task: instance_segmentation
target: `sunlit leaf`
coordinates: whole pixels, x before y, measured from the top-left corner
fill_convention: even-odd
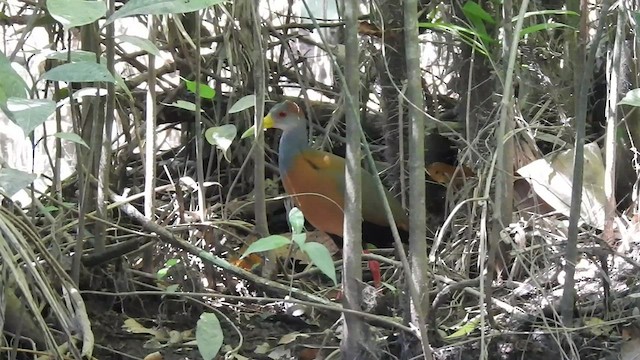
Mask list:
[[[156,275],[158,279],[164,279],[167,275],[167,274],[170,269],[170,268],[174,266],[180,262],[180,260],[175,258],[174,258],[167,260],[164,265],[164,267],[157,271]]]
[[[305,242],[301,248],[307,255],[315,266],[319,268],[321,272],[331,279],[336,286],[337,284],[336,272],[333,260],[329,251],[325,246],[319,243],[313,242]]]
[[[10,197],[16,194],[16,193],[30,185],[37,177],[37,175],[6,167],[0,169],[0,188]]]
[[[294,234],[298,234],[302,233],[304,226],[304,220],[305,222],[304,216],[301,210],[296,207],[293,207],[289,212],[288,217],[290,225]]]
[[[226,0],[130,0],[107,19],[106,25],[120,18],[137,15],[160,15],[193,12],[224,2]]]
[[[445,337],[445,339],[450,340],[459,338],[464,337],[472,333],[478,326],[480,322],[480,319],[481,318],[477,317],[469,321],[461,327],[455,332],[450,335]]]
[[[229,109],[228,113],[236,113],[252,107],[255,106],[256,100],[256,95],[252,94],[243,97],[233,104],[233,106]]]
[[[197,323],[196,332],[196,338],[198,349],[204,360],[211,360],[216,357],[222,346],[224,337],[223,332],[218,319],[214,313],[202,313]]]
[[[114,83],[115,79],[105,65],[87,61],[79,61],[60,65],[46,72],[43,76],[44,79],[52,81],[77,82],[107,82]]]
[[[7,107],[13,115],[12,117],[16,124],[21,127],[25,135],[27,135],[33,131],[36,127],[44,123],[48,118],[55,111],[56,105],[53,101],[46,99],[27,99],[11,97],[7,101]]]
[[[307,237],[305,233],[301,233],[295,234],[295,232],[292,236],[292,239],[295,244],[299,247],[302,248],[304,243],[306,242]]]
[[[640,88],[636,88],[638,89],[634,89],[630,90],[618,104],[619,105],[628,105],[636,107],[640,107]]]
[[[208,142],[212,145],[216,146],[221,149],[223,153],[226,160],[229,161],[228,154],[228,150],[230,147],[237,134],[237,129],[235,125],[231,124],[227,124],[221,126],[208,128],[205,132],[205,137]]]
[[[200,83],[199,85],[201,98],[208,99],[212,99],[214,98],[216,94],[215,90],[206,84]],[[196,93],[196,88],[197,82],[184,79],[183,79],[185,82],[187,90],[194,94]]]
[[[28,89],[27,85],[23,79],[13,68],[8,58],[0,50],[0,77],[2,80],[0,83],[0,104],[6,104],[7,99],[11,97],[24,98],[28,98]]]
[[[47,54],[46,57],[48,59],[52,59],[61,61],[66,62],[66,61],[77,62],[83,62],[81,61],[90,62],[96,62],[97,57],[95,52],[88,51],[82,50],[76,50],[68,51],[65,50],[61,51],[57,51]],[[99,59],[101,63],[106,63],[106,58],[101,58]]]
[[[62,24],[65,29],[76,27],[92,23],[106,15],[107,7],[105,2],[92,0],[91,1],[79,0],[46,0],[47,9],[53,18],[57,21]]]

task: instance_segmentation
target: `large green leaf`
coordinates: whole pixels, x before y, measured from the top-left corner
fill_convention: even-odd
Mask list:
[[[65,29],[76,27],[92,23],[106,15],[107,7],[105,1],[97,1],[93,0],[89,1],[83,0],[46,0],[47,8],[49,12],[54,19],[62,24]]]
[[[25,135],[27,135],[33,131],[36,127],[44,123],[51,114],[55,111],[56,105],[53,101],[46,99],[34,99],[34,100],[12,97],[7,100],[7,108],[13,115],[13,120],[17,125],[21,127]]]
[[[129,16],[140,15],[160,15],[193,12],[224,2],[226,0],[130,0],[112,15],[109,18],[106,23],[108,24],[118,19]]]
[[[283,236],[279,235],[272,235],[267,237],[260,239],[251,244],[244,253],[241,258],[241,259],[253,253],[268,251],[276,249],[291,243],[291,240]]]
[[[472,1],[468,1],[464,4],[462,9],[467,18],[476,18],[488,23],[492,24],[496,23],[492,16],[480,6],[477,2]]]
[[[216,357],[223,343],[223,332],[218,319],[214,313],[202,313],[197,323],[196,332],[196,340],[198,349],[204,360],[211,360]]]
[[[28,98],[28,89],[27,85],[23,79],[13,68],[8,58],[0,50],[0,77],[3,81],[0,81],[0,103],[5,104],[8,98],[12,97],[21,98]]]
[[[19,191],[23,189],[33,182],[37,177],[37,175],[33,174],[10,168],[5,167],[0,169],[0,188],[10,197],[14,195]]]
[[[108,70],[105,65],[86,61],[81,61],[79,62],[69,63],[58,66],[50,70],[43,75],[44,79],[52,81],[79,82],[106,82],[115,83],[115,79]]]
[[[89,62],[96,62],[96,53],[94,52],[82,50],[76,50],[70,51],[65,50],[61,51],[55,51],[48,54],[46,56],[47,59],[53,59],[65,62],[69,60],[71,62],[80,62],[84,61]],[[100,59],[100,63],[106,63],[106,58],[102,57]]]
[[[336,271],[335,268],[334,263],[329,250],[323,245],[319,243],[315,242],[308,242],[303,244],[302,249],[307,255],[314,265],[318,267],[320,271],[330,278],[333,282],[333,283],[337,285]]]

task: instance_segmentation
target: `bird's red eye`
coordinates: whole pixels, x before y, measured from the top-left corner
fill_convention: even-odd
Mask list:
[[[286,117],[286,112],[282,111],[278,113],[278,116],[282,118]]]

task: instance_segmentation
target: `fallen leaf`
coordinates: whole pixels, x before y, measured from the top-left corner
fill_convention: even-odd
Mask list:
[[[145,327],[134,319],[133,318],[129,318],[124,321],[122,328],[125,330],[135,334],[147,334],[151,335],[156,336],[159,334],[158,330],[152,329],[147,328]]]
[[[570,216],[570,208],[572,188],[574,150],[570,149],[549,157],[537,160],[517,170],[519,174],[529,182],[536,193],[552,207],[566,216]],[[604,210],[606,199],[604,192],[604,167],[600,149],[596,142],[585,145],[584,154],[584,161],[583,192],[580,213],[582,221],[598,229],[603,229],[605,217]]]

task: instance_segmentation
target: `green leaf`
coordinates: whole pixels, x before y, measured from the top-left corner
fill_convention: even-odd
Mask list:
[[[221,126],[208,128],[205,132],[205,137],[208,142],[212,145],[216,146],[221,149],[226,160],[230,161],[228,157],[228,150],[230,147],[237,134],[237,129],[235,125],[231,124],[227,124]]]
[[[115,79],[105,65],[87,61],[79,61],[60,65],[46,72],[43,76],[44,79],[52,81],[77,82],[106,82],[115,83]]]
[[[169,268],[178,264],[179,262],[180,264],[180,259],[172,258],[173,259],[169,259],[165,262],[164,266]]]
[[[77,50],[69,51],[63,50],[65,51],[58,51],[52,52],[46,55],[46,59],[52,59],[61,61],[66,62],[68,59],[72,62],[96,62],[97,57],[95,52],[81,50]],[[101,63],[106,63],[106,58],[101,57],[100,60]]]
[[[58,211],[60,209],[56,206],[50,205],[51,206],[46,206],[42,208],[41,209],[41,213],[51,214],[54,212]]]
[[[473,47],[480,53],[488,57],[489,53],[485,43],[490,43],[495,41],[486,35],[481,34],[473,30],[455,24],[439,22],[430,23],[426,22],[424,23],[419,23],[419,27],[437,30],[446,32],[460,38],[464,42]],[[482,41],[477,40],[480,37]]]
[[[305,233],[301,233],[299,234],[293,234],[292,237],[293,242],[300,248],[302,248],[303,247],[305,242],[306,242],[306,235]]]
[[[176,102],[169,104],[163,103],[163,105],[175,107],[194,112],[196,111],[196,105],[193,103],[188,101],[182,100],[177,100]],[[205,112],[202,110],[201,108],[201,112]]]
[[[118,19],[129,16],[140,15],[160,15],[193,12],[224,2],[226,0],[130,0],[118,10],[112,14],[106,22],[108,24]]]
[[[56,107],[56,103],[47,99],[34,99],[34,100],[12,97],[7,100],[7,109],[13,114],[12,119],[17,125],[21,127],[25,135],[27,135],[33,131],[36,127],[44,123],[50,115],[54,113]]]
[[[179,289],[180,285],[178,284],[171,284],[165,288],[165,292],[168,293],[176,293]]]
[[[522,37],[528,34],[544,30],[550,30],[552,29],[564,27],[571,28],[571,26],[561,23],[539,23],[541,24],[536,24],[522,29],[520,32],[520,37]]]
[[[214,98],[216,94],[215,90],[206,84],[200,83],[199,85],[201,98],[208,99],[212,99]],[[183,78],[184,82],[185,80],[187,90],[194,94],[196,93],[196,83],[195,81],[191,81]]]
[[[241,257],[241,259],[253,253],[268,251],[279,248],[283,246],[291,244],[291,240],[283,236],[279,235],[272,235],[267,237],[259,239],[253,243],[249,246]]]
[[[469,321],[455,332],[450,335],[445,337],[445,339],[450,340],[456,339],[467,336],[468,335],[472,333],[478,326],[480,322],[480,318],[479,317],[475,317],[475,318]]]
[[[89,149],[89,147],[83,139],[78,135],[74,133],[66,133],[58,132],[60,133],[55,133],[54,136],[64,140],[67,140],[83,146]]]
[[[307,255],[314,265],[318,267],[322,273],[323,273],[331,279],[336,286],[337,284],[336,272],[333,260],[329,251],[325,246],[319,243],[315,242],[308,242],[303,244],[301,248]]]
[[[473,1],[468,1],[464,4],[462,9],[466,17],[470,20],[475,19],[479,19],[487,23],[491,24],[495,24],[496,22],[491,15],[487,12],[477,3]]]
[[[199,351],[204,360],[211,360],[215,358],[222,346],[224,337],[220,323],[215,314],[211,313],[202,313],[197,323],[196,332],[196,340]]]
[[[578,16],[580,15],[576,12],[567,10],[555,10],[552,9],[548,10],[541,10],[526,12],[524,16],[524,18],[530,17],[532,16],[547,15],[561,15]],[[511,22],[516,22],[518,18],[517,17],[513,17]]]
[[[28,87],[23,79],[13,68],[8,58],[0,50],[0,77],[2,80],[0,83],[0,103],[4,107],[8,98],[12,97],[21,98],[28,98]]]
[[[92,23],[106,15],[107,9],[106,3],[102,1],[68,0],[47,0],[46,4],[49,12],[54,19],[63,25],[64,29],[67,30],[72,27],[76,27]]]
[[[115,37],[115,40],[121,42],[125,42],[130,44],[140,49],[145,51],[150,54],[157,56],[160,56],[160,50],[156,47],[154,43],[147,39],[142,37],[127,35],[120,35]]]
[[[637,89],[630,90],[618,104],[619,105],[628,105],[636,107],[640,107],[640,88],[635,88]]]
[[[0,188],[5,192],[7,196],[11,197],[17,193],[31,184],[37,177],[37,175],[30,173],[25,172],[7,167],[5,167],[0,169]]]
[[[167,274],[171,267],[172,267],[179,263],[181,261],[178,259],[173,258],[168,260],[164,263],[164,267],[158,270],[156,275],[158,279],[164,279],[167,275]]]
[[[302,233],[304,226],[304,220],[305,222],[304,216],[301,210],[296,207],[294,207],[289,211],[288,218],[291,227],[294,234],[298,234]]]
[[[237,101],[237,103],[236,101],[228,112],[229,113],[236,113],[255,106],[256,100],[256,96],[253,94],[242,97],[242,98]]]

